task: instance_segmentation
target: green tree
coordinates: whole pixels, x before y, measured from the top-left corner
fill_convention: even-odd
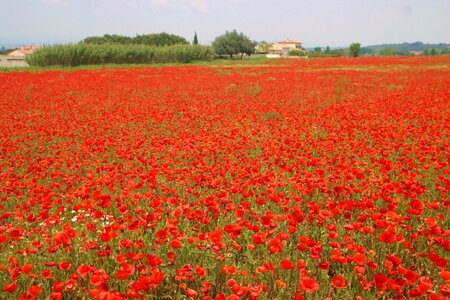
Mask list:
[[[349,48],[350,52],[353,57],[357,57],[358,56],[360,51],[361,45],[360,43],[352,43]]]
[[[193,41],[193,45],[198,45],[198,39],[196,31],[194,37]]]
[[[254,54],[256,50],[255,49],[257,43],[254,41],[252,41],[246,36],[242,33],[240,35],[240,46],[241,60],[244,54],[248,55],[246,56],[251,56],[251,54]]]
[[[106,34],[102,36],[96,36],[88,37],[83,40],[84,43],[91,44],[128,44],[132,43],[132,38],[125,36],[114,34]]]
[[[325,49],[324,53],[327,54],[331,53],[330,52],[330,48],[328,45]]]
[[[344,56],[345,52],[344,54],[344,49],[334,49],[330,51],[330,55],[338,57],[340,56]]]
[[[391,48],[384,48],[384,49],[380,51],[380,56],[394,56],[396,54],[394,50]]]
[[[138,35],[134,38],[133,39],[133,43],[137,44],[141,44],[155,46],[167,46],[179,44],[183,44],[185,45],[189,44],[187,40],[183,37],[172,34],[165,33],[163,32],[164,33],[154,34]]]
[[[189,44],[185,38],[180,36],[164,33],[157,34],[152,34],[138,35],[135,37],[131,37],[114,34],[106,34],[102,36],[94,36],[86,38],[82,42],[89,44],[140,44],[152,46],[169,46],[179,44]]]
[[[297,49],[293,49],[288,52],[288,56],[297,56],[302,57],[308,55],[308,52],[307,52],[303,50]]]
[[[271,44],[266,41],[260,41],[259,43],[258,41],[256,48],[257,46],[257,51],[260,53],[268,53],[270,49],[271,45]]]
[[[222,55],[229,55],[231,59],[235,55],[240,54],[241,60],[244,54],[250,55],[255,52],[255,42],[251,41],[249,37],[248,37],[242,33],[239,33],[235,30],[230,32],[228,31],[224,34],[218,37],[214,40],[212,44],[217,54]]]

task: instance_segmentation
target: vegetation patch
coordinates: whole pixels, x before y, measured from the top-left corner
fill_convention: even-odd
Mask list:
[[[32,66],[44,67],[57,65],[62,66],[96,65],[101,64],[150,64],[173,63],[188,63],[194,61],[209,60],[214,57],[214,49],[208,46],[192,45],[183,45],[161,46],[161,47],[136,44],[125,45],[117,44],[93,44],[79,43],[81,44],[63,45],[56,45],[44,47],[37,50],[31,55],[27,57],[27,62]]]

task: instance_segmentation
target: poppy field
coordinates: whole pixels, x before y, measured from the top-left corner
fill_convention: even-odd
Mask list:
[[[239,63],[27,72],[0,72],[0,299],[420,299],[450,299],[450,60],[449,56],[433,57],[326,58],[322,59],[261,61],[255,64]]]

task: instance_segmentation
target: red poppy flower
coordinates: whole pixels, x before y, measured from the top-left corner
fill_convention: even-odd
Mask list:
[[[332,278],[331,285],[336,288],[347,288],[347,282],[344,277],[340,275],[337,275]]]
[[[13,229],[15,230],[10,231],[8,235],[11,239],[20,239],[22,234],[22,230],[17,229]]]
[[[65,290],[67,291],[71,291],[75,290],[77,286],[77,282],[73,279],[70,279],[65,282]]]
[[[53,278],[53,275],[50,270],[46,269],[47,270],[43,270],[41,274],[42,278],[49,279]]]
[[[17,287],[17,283],[16,282],[12,282],[14,283],[7,284],[4,286],[3,291],[4,292],[12,293],[16,291]]]
[[[31,269],[32,269],[32,265],[30,264],[24,264],[24,265],[20,267],[20,269],[23,273],[27,274],[30,273]]]
[[[36,296],[42,293],[42,289],[38,286],[37,285],[33,285],[28,288],[28,293],[33,296]]]
[[[326,261],[322,261],[324,262],[319,263],[318,268],[325,271],[329,269],[330,268],[330,264]]]
[[[252,236],[252,242],[255,244],[264,244],[265,242],[265,237],[264,233],[260,232],[261,233],[256,233],[256,234]]]
[[[203,277],[206,275],[206,270],[203,268],[199,266],[196,266],[196,267],[195,271],[198,276],[202,278]]]
[[[182,242],[177,239],[175,239],[170,242],[170,246],[174,249],[178,249],[180,246],[181,248]]]
[[[77,273],[82,277],[87,277],[88,273],[93,271],[95,269],[89,265],[83,264],[77,267]]]
[[[66,261],[63,262],[58,265],[58,268],[61,270],[68,270],[70,269],[72,265]]]
[[[133,241],[129,239],[121,239],[119,243],[122,248],[129,248],[133,247]]]
[[[194,290],[190,288],[187,288],[186,290],[186,294],[189,298],[190,297],[196,298],[198,295],[198,293]]]
[[[280,263],[280,268],[284,270],[290,270],[294,269],[294,266],[292,262],[287,258],[283,258]]]
[[[440,291],[442,295],[446,296],[450,296],[450,284],[446,284],[448,285],[441,285],[439,288]]]
[[[444,280],[446,282],[450,281],[450,271],[442,271],[438,273]]]
[[[115,273],[116,277],[120,280],[122,280],[122,281],[126,279],[130,276],[129,273],[124,270],[119,270],[119,271]]]
[[[56,292],[52,292],[50,295],[50,299],[53,300],[61,300],[63,295],[62,293]]]
[[[376,287],[380,290],[385,290],[387,285],[388,277],[384,274],[379,273],[375,273],[374,275]]]
[[[382,242],[389,244],[391,244],[395,242],[395,237],[392,233],[386,232],[384,232],[379,235],[379,240]]]
[[[304,291],[308,293],[312,293],[317,290],[318,290],[320,286],[319,285],[315,280],[307,276],[302,276],[299,283],[298,288],[300,291]]]
[[[52,291],[57,293],[61,293],[62,292],[64,288],[64,284],[59,280],[56,280],[52,287]]]

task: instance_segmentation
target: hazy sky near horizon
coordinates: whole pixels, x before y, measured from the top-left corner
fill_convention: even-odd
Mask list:
[[[180,35],[191,41],[196,30],[200,43],[208,44],[217,36],[228,30],[236,29],[254,40],[276,41],[288,38],[300,40],[305,47],[322,46],[346,46],[353,42],[359,42],[364,45],[421,41],[433,43],[438,42],[450,42],[450,0],[264,0],[0,0],[0,43],[35,43],[76,42],[88,36],[112,33],[132,36],[140,34],[165,32]]]

